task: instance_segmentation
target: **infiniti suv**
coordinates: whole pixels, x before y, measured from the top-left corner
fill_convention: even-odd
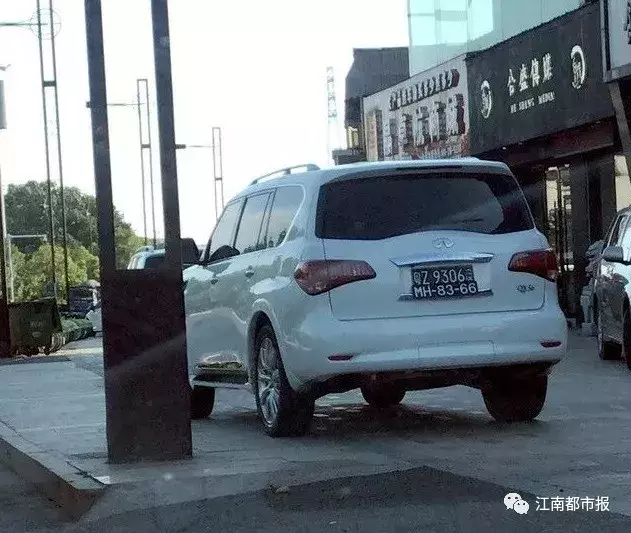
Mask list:
[[[506,164],[468,159],[362,163],[321,170],[313,165],[288,169],[257,179],[227,205],[210,238],[199,264],[184,271],[188,353],[192,390],[192,418],[207,417],[212,410],[216,388],[250,387],[255,396],[258,413],[269,436],[301,435],[308,431],[316,399],[329,393],[360,389],[367,403],[379,409],[401,403],[407,391],[459,385],[478,388],[492,417],[503,422],[529,421],[539,414],[545,402],[549,371],[564,355],[567,345],[567,325],[557,300],[555,255],[536,227],[522,192]]]

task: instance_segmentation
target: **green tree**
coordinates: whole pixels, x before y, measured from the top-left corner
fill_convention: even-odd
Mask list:
[[[17,235],[30,234],[50,234],[49,224],[48,189],[46,182],[30,181],[20,185],[10,184],[5,199],[5,208],[8,233]],[[65,187],[64,192],[68,245],[82,245],[90,253],[98,257],[97,209],[95,197],[75,187]],[[143,244],[143,239],[135,234],[130,224],[124,221],[122,214],[115,209],[114,220],[117,267],[124,268],[137,248]],[[62,230],[61,197],[59,188],[53,183],[51,193],[53,208],[55,242],[61,243]],[[35,251],[41,243],[37,241],[21,240],[18,244],[21,250],[26,253]]]
[[[16,293],[16,299],[28,300],[45,296],[45,290],[51,281],[51,247],[47,244],[42,244],[37,251],[27,257],[19,271],[14,267],[15,284],[20,288],[18,298]],[[85,281],[87,275],[86,268],[74,261],[72,252],[68,255],[68,278],[71,286],[79,284]],[[64,280],[64,265],[62,260],[55,260],[55,271],[58,287],[58,295],[62,300],[66,300],[66,296]],[[56,244],[55,249],[56,258],[63,258],[63,248]]]
[[[11,281],[13,281],[13,296],[15,300],[23,300],[24,286],[22,281],[24,278],[19,274],[24,271],[24,267],[26,262],[26,255],[20,251],[20,250],[14,243],[11,247],[11,252],[10,256],[11,260],[11,270],[7,272],[7,286],[9,291],[9,295],[11,295]],[[9,268],[9,264],[7,262],[7,268]]]

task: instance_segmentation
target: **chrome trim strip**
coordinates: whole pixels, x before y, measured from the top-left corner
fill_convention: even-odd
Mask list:
[[[249,383],[240,384],[232,383],[219,382],[205,381],[200,381],[195,379],[191,379],[191,386],[205,387],[210,388],[240,389],[250,389],[251,387]]]
[[[431,252],[429,253],[420,253],[409,256],[389,259],[393,264],[399,267],[422,265],[436,263],[489,263],[495,255],[490,253],[446,252]]]

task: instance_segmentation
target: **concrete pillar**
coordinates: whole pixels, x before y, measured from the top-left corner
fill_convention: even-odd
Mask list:
[[[572,162],[570,166],[570,187],[572,207],[571,221],[572,225],[572,233],[571,237],[572,243],[574,269],[572,279],[573,283],[574,307],[579,314],[580,310],[580,296],[586,279],[585,270],[587,264],[586,253],[590,243],[590,228],[589,181],[589,164],[581,159]]]
[[[617,212],[616,200],[614,156],[610,154],[590,163],[589,168],[590,211],[591,225],[591,241],[593,242],[604,237]]]
[[[540,231],[545,232],[546,216],[545,178],[544,170],[539,171],[529,167],[514,168],[514,173],[518,181],[524,192],[527,201],[534,217],[537,227]]]

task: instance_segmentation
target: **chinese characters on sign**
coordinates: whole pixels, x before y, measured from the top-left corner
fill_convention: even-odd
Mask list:
[[[535,89],[541,85],[553,79],[553,72],[552,57],[549,52],[542,56],[541,63],[537,57],[533,58],[529,63],[530,67],[526,63],[522,63],[519,72],[519,82],[518,87],[512,68],[509,68],[508,79],[508,90],[511,97],[515,95],[517,90],[521,93],[531,88]],[[541,94],[536,97],[532,96],[510,105],[510,110],[511,114],[526,110],[535,106],[544,104],[555,100],[555,91],[550,91]]]
[[[536,497],[536,511],[566,512],[579,511],[589,511],[602,512],[609,511],[609,497],[605,496],[589,497],[567,496],[569,497]]]
[[[377,149],[373,146],[367,152],[369,160],[388,160],[456,157],[468,153],[468,96],[466,72],[464,56],[453,60],[447,65],[417,75],[405,82],[376,94],[364,98],[364,119],[369,123],[371,114],[381,114],[382,124],[376,139]]]

